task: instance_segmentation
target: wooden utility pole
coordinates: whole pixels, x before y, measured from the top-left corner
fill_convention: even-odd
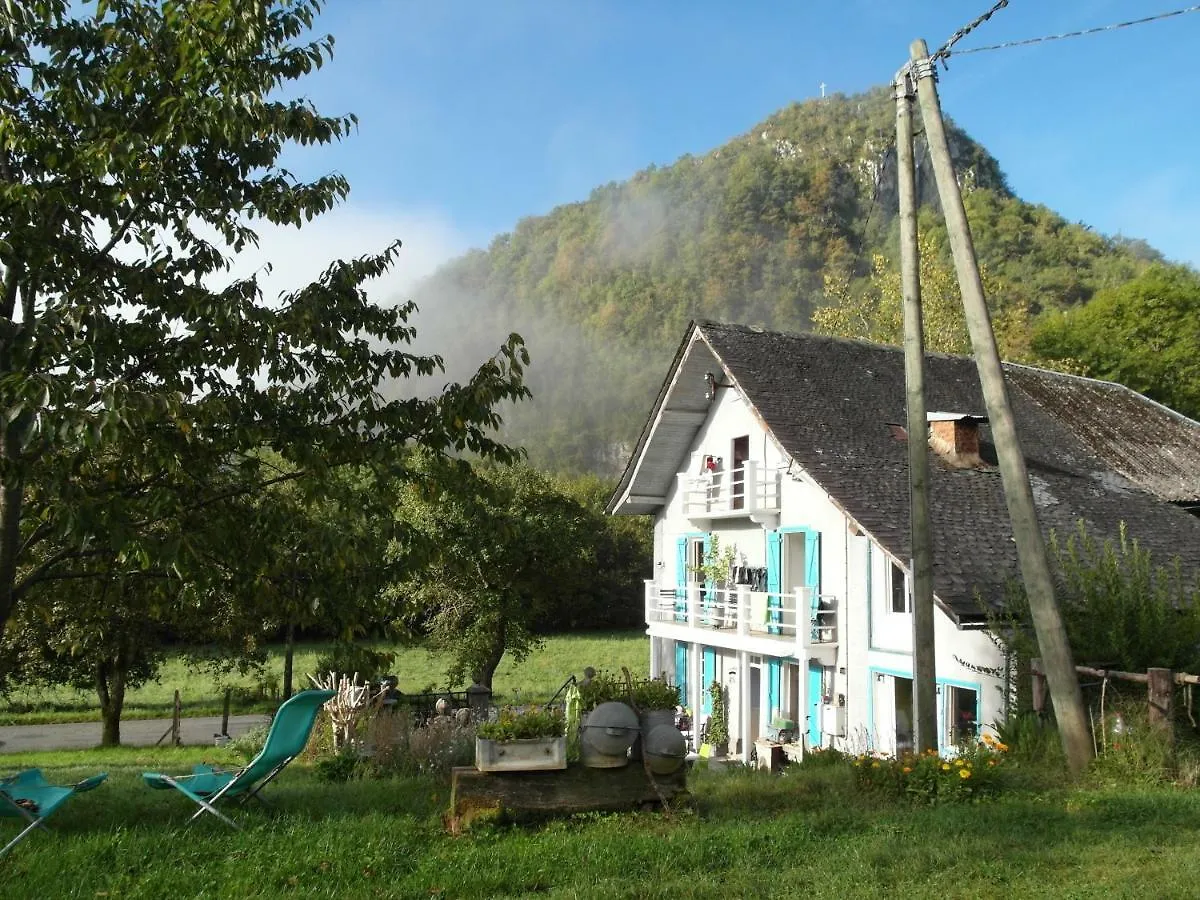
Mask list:
[[[916,185],[913,143],[913,86],[908,65],[898,74],[894,83],[896,106],[898,188],[902,284],[909,485],[912,588],[914,745],[918,753],[938,747],[931,533],[929,495],[928,427],[924,383],[925,366],[919,264]]]
[[[1055,597],[1044,541],[1038,524],[1030,483],[1014,422],[1010,401],[983,291],[968,223],[950,154],[935,83],[935,71],[925,41],[917,40],[911,46],[911,73],[916,84],[928,146],[948,232],[971,341],[996,450],[1023,579],[1047,681],[1067,761],[1072,773],[1078,776],[1092,759],[1093,749],[1078,680],[1064,626]]]

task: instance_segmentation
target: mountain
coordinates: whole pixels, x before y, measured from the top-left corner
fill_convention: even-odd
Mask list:
[[[897,258],[894,104],[888,87],[855,96],[837,95],[790,106],[708,154],[683,157],[668,167],[651,166],[626,181],[597,187],[588,199],[521,220],[513,231],[446,265],[416,290],[417,326],[423,345],[455,348],[447,363],[451,376],[490,352],[510,330],[524,335],[533,359],[528,378],[535,398],[505,411],[506,436],[529,447],[531,462],[556,470],[612,473],[622,467],[688,320],[706,318],[784,330],[806,330],[813,310],[823,304],[826,278],[864,282],[875,254]],[[1012,195],[997,160],[950,122],[951,144],[981,262],[1005,284],[1005,301],[1026,303],[1034,312],[1080,304],[1101,287],[1124,283],[1160,256],[1142,242],[1107,237]],[[927,153],[917,146],[923,226],[945,247]]]

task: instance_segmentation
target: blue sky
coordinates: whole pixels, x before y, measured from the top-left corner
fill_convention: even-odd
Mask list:
[[[348,206],[305,236],[266,236],[263,251],[303,269],[330,255],[374,250],[396,235],[408,250],[388,289],[401,289],[447,258],[513,227],[517,220],[587,196],[594,186],[719,145],[790,102],[818,96],[823,81],[828,92],[854,93],[890,80],[918,36],[935,47],[989,2],[860,0],[778,3],[767,2],[528,0],[477,1],[333,0],[316,24],[337,39],[335,61],[300,85],[324,113],[357,113],[361,131],[338,146],[289,154],[288,165],[305,176],[337,169],[349,177],[353,188]],[[1017,194],[1105,232],[1145,238],[1171,258],[1200,264],[1200,12],[1105,34],[953,59],[939,81],[945,111],[996,156]],[[1179,0],[1014,0],[958,46],[964,48],[1136,18],[1189,5]]]

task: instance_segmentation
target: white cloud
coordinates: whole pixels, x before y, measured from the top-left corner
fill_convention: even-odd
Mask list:
[[[367,285],[367,292],[376,303],[383,303],[403,298],[416,282],[432,273],[438,266],[467,249],[469,240],[443,216],[432,212],[391,212],[372,211],[345,204],[297,229],[254,222],[260,241],[259,248],[246,250],[236,258],[225,279],[246,277],[270,263],[271,273],[260,273],[259,281],[265,301],[272,302],[280,293],[297,289],[313,281],[334,261],[379,252],[397,238],[403,244],[392,270]]]

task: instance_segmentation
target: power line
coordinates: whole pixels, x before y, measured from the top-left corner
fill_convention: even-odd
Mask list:
[[[1190,13],[1200,12],[1200,4],[1133,20],[1068,32],[1005,42],[992,45],[953,51],[953,55],[963,55],[1023,46],[1052,41],[1095,34],[1158,21]],[[931,58],[942,58],[943,62],[952,55],[949,42]]]
[[[930,56],[930,64],[936,63],[938,59],[945,59],[949,57],[953,45],[991,18],[996,12],[1008,5],[1009,0],[999,0],[989,10],[958,30],[936,51]]]

